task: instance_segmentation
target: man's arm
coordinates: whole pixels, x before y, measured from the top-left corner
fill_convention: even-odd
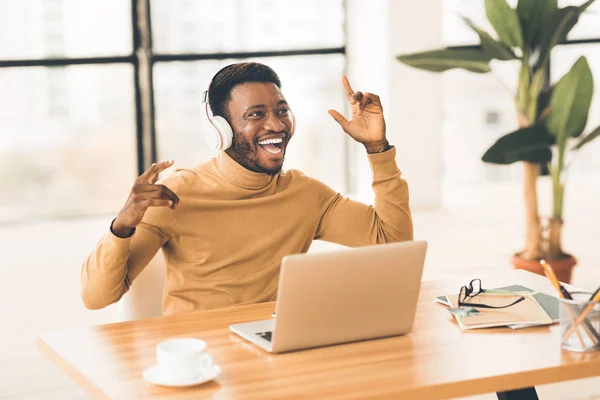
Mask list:
[[[355,246],[402,241],[413,239],[413,225],[409,202],[409,195],[408,186],[396,164],[395,158],[396,152],[395,147],[383,152],[368,155],[373,175],[373,188],[375,195],[374,207],[344,197],[321,182],[311,179],[310,184],[317,201],[321,219],[315,238],[348,246]]]
[[[127,238],[120,238],[110,231],[100,240],[97,246],[84,261],[81,272],[81,297],[87,309],[100,309],[116,302],[127,292],[133,281],[142,271],[166,241],[166,237],[158,232],[158,228],[140,224],[133,235]]]
[[[172,161],[154,165],[137,179],[126,203],[111,225],[110,230],[101,240],[84,262],[81,272],[81,297],[88,309],[99,309],[116,302],[127,292],[132,282],[152,259],[156,253],[168,239],[174,211],[179,199],[175,192],[179,183],[179,179],[169,179],[169,185],[155,184],[159,173],[172,165]]]
[[[317,181],[312,181],[313,192],[316,196],[321,219],[315,238],[353,246],[413,239],[413,226],[409,203],[408,188],[395,162],[396,149],[389,145],[386,136],[386,127],[381,102],[378,96],[370,93],[354,92],[347,78],[343,77],[342,82],[348,101],[352,108],[352,119],[348,120],[336,110],[329,110],[329,114],[337,121],[345,132],[356,141],[364,145],[368,155],[373,175],[373,189],[375,193],[375,207],[368,206],[343,197]]]

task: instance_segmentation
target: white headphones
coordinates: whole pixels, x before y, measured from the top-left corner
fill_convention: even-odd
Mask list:
[[[203,133],[206,143],[212,148],[219,151],[223,151],[227,149],[232,145],[233,137],[233,130],[226,120],[220,116],[213,116],[209,106],[208,97],[208,90],[203,93],[203,101],[205,104],[205,113],[207,120],[205,121]]]

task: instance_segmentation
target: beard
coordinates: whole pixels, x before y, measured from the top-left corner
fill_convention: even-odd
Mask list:
[[[282,170],[283,162],[285,158],[285,153],[287,149],[287,144],[289,140],[289,135],[286,134],[284,141],[283,154],[281,164],[274,166],[268,166],[262,161],[259,155],[259,151],[262,151],[257,143],[249,142],[243,135],[234,133],[232,145],[226,152],[237,162],[245,168],[253,172],[264,173],[273,176],[278,174]]]

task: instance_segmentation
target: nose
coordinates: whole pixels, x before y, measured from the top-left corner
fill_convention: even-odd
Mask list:
[[[265,121],[265,124],[264,129],[270,131],[276,132],[280,132],[284,130],[285,126],[283,122],[276,115],[272,113],[269,113]]]

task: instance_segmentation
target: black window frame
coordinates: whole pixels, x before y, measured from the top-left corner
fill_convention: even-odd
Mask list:
[[[84,57],[58,57],[31,59],[0,60],[0,68],[45,67],[59,67],[79,65],[127,64],[132,66],[134,73],[136,144],[137,154],[137,171],[139,175],[157,161],[157,151],[156,128],[154,108],[154,91],[153,72],[155,63],[209,60],[236,59],[336,54],[340,54],[346,57],[346,35],[344,35],[344,44],[340,47],[302,49],[298,50],[207,53],[173,53],[165,54],[153,52],[150,0],[131,0],[132,48],[132,54],[120,56]],[[342,4],[343,11],[347,10],[345,0]],[[344,15],[344,29],[346,20]]]

